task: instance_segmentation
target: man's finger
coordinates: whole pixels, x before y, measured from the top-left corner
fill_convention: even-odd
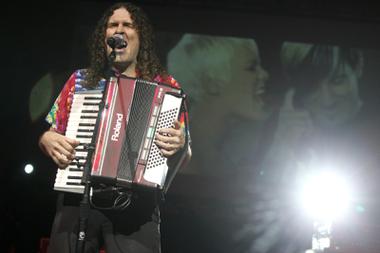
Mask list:
[[[181,128],[181,123],[177,120],[175,120],[174,123],[174,129],[178,129],[177,130]]]
[[[79,142],[76,140],[65,137],[64,136],[61,140],[60,138],[59,144],[63,147],[70,152],[73,152],[75,148],[75,147],[79,145]]]
[[[178,143],[180,142],[180,138],[176,136],[175,137],[173,136],[166,136],[159,134],[157,134],[155,139],[163,142],[170,143]]]
[[[67,165],[63,163],[62,164],[56,156],[52,156],[53,161],[57,164],[60,169],[63,169],[67,167]]]
[[[163,129],[159,129],[158,132],[158,133],[162,135],[177,136],[181,133],[180,132],[178,129],[170,128],[161,128]]]
[[[157,140],[156,139],[155,143],[160,149],[169,150],[171,150],[178,149],[178,145],[175,145],[170,143],[164,142]]]
[[[66,156],[67,157],[71,157],[69,158],[73,157],[73,155],[75,152],[75,150],[71,148],[70,149],[66,149],[66,148],[59,145],[57,146],[55,151],[56,151],[60,154],[62,154]]]
[[[65,154],[58,152],[60,151],[56,151],[55,150],[54,155],[59,163],[62,165],[68,166],[67,165],[71,162],[71,158],[70,160]]]
[[[177,150],[173,150],[169,151],[165,150],[161,150],[162,155],[165,157],[169,157],[173,155],[175,153],[176,153]]]
[[[67,142],[74,148],[78,146],[80,143],[78,140],[74,139],[73,139],[66,137]]]

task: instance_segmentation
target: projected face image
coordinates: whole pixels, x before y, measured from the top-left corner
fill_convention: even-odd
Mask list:
[[[262,68],[258,47],[253,39],[196,35],[186,34],[170,53],[168,58],[169,72],[177,78],[190,98],[191,118],[191,131],[193,143],[193,156],[191,170],[196,170],[203,174],[218,171],[218,173],[231,172],[237,169],[239,164],[248,156],[252,155],[257,135],[255,128],[265,119],[268,114],[267,106],[263,99],[268,73]]]
[[[314,125],[324,129],[333,128],[339,126],[348,122],[356,116],[361,106],[361,102],[358,89],[363,66],[363,56],[361,50],[335,46],[289,42],[285,42],[282,47],[281,56],[284,71],[290,86],[294,88],[295,92],[294,104],[296,108],[306,110],[312,120]]]
[[[319,83],[317,87],[310,95],[305,97],[304,104],[305,108],[309,111],[316,124],[325,127],[331,127],[338,126],[348,121],[354,117],[360,108],[361,104],[358,89],[358,75],[357,71],[353,70],[351,66],[345,63],[343,64],[334,71],[326,78]]]
[[[220,104],[229,107],[225,109],[233,114],[249,119],[257,120],[263,118],[265,115],[265,108],[263,98],[266,82],[268,78],[268,72],[262,67],[258,49],[256,43],[251,40],[245,42],[240,46],[235,47],[227,64],[230,64],[230,67],[225,69],[230,69],[229,79],[223,87],[220,93]]]

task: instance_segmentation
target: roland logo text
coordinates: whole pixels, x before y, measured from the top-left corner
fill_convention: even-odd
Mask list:
[[[113,129],[113,135],[111,136],[111,140],[114,141],[118,141],[120,133],[121,126],[123,118],[123,114],[119,113],[117,113],[117,116],[116,123]]]

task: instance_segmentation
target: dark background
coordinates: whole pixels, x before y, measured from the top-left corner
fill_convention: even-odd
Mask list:
[[[55,173],[55,166],[38,149],[37,142],[42,126],[41,120],[33,122],[29,115],[30,93],[35,83],[46,73],[69,73],[74,69],[86,67],[87,61],[86,39],[104,9],[110,5],[110,1],[89,2],[9,3],[2,7],[1,65],[2,81],[1,116],[2,156],[0,169],[1,189],[1,237],[0,252],[7,252],[13,247],[18,252],[38,252],[40,237],[48,237],[55,210],[55,193],[52,189]],[[344,45],[376,51],[380,50],[380,9],[378,4],[367,1],[287,1],[283,0],[227,1],[151,0],[153,1],[137,1],[148,13],[157,31],[179,33],[197,33],[243,37],[254,37],[262,49],[263,65],[268,64],[264,59],[271,59],[271,55],[277,53],[270,48],[276,48],[282,40]],[[239,190],[233,181],[225,182],[186,175],[178,175],[163,207],[163,252],[244,252],[250,244],[246,239],[237,244],[232,240],[229,232],[247,221],[232,210],[228,203],[239,196]],[[372,110],[377,111],[379,90],[371,86],[372,92],[367,92]],[[26,175],[23,170],[26,163],[32,163],[35,167],[34,174]],[[169,49],[172,45],[160,40],[161,47]],[[54,98],[58,93],[61,87],[57,86],[54,90]],[[281,252],[281,244],[272,252]],[[167,52],[161,51],[160,55],[163,59]],[[373,235],[377,230],[366,229]],[[305,240],[299,239],[299,244],[305,244]],[[288,241],[284,232],[283,242]],[[304,238],[309,241],[310,236],[306,234]],[[371,65],[375,72],[378,66]],[[62,76],[63,81],[68,77]]]

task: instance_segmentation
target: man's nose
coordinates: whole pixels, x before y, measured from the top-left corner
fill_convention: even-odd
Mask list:
[[[124,33],[124,28],[123,24],[120,24],[117,26],[116,33],[120,34]]]

